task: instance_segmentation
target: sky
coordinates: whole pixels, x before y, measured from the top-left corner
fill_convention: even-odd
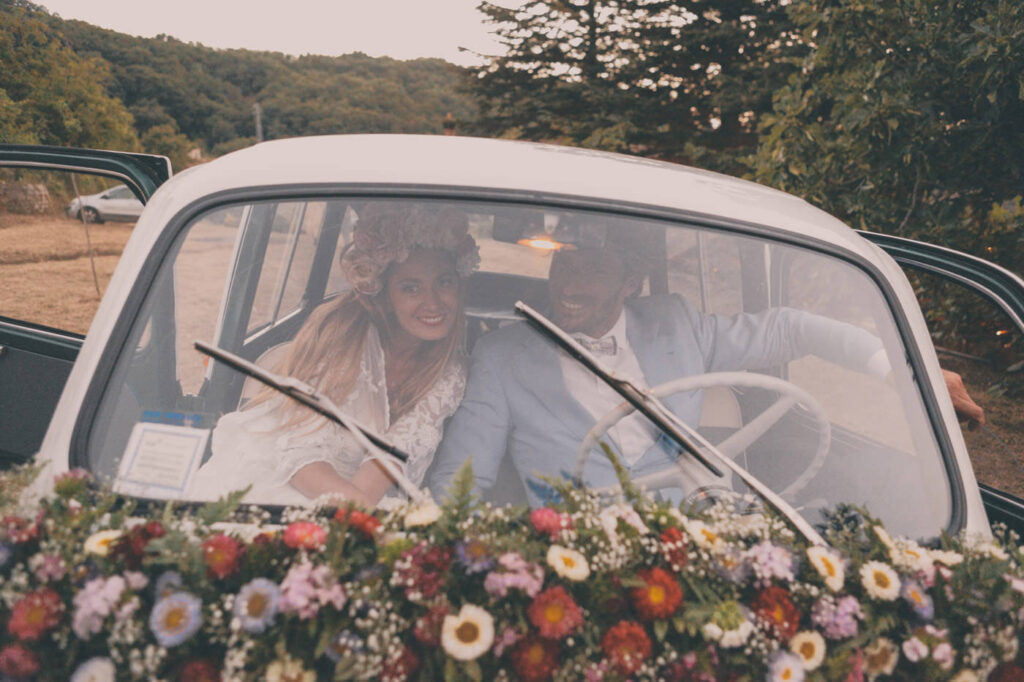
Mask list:
[[[398,59],[438,57],[460,65],[478,64],[481,60],[463,49],[492,54],[499,50],[476,8],[479,0],[33,0],[64,19],[79,19],[95,25],[135,36],[150,37],[162,34],[216,48],[242,48],[280,52],[296,55],[311,54],[333,56],[359,51],[372,56],[388,56]]]

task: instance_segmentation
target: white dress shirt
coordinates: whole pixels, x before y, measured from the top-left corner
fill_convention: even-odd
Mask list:
[[[597,420],[624,401],[620,395],[579,362],[564,353],[560,359],[564,382],[569,393]],[[641,414],[634,412],[609,429],[604,438],[612,440],[628,466],[634,465],[654,443],[657,437],[656,428]],[[611,329],[601,340],[615,338],[615,354],[594,354],[605,367],[643,387],[648,387],[638,361],[629,343],[626,333],[626,316],[624,310]],[[599,341],[583,334],[572,334],[579,340],[593,342]]]

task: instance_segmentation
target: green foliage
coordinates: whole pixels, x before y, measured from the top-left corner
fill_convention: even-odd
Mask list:
[[[4,27],[0,34],[0,141],[136,150],[138,145],[131,116],[122,103],[104,92],[102,84],[108,79],[109,74],[104,61],[80,56],[64,45],[61,34],[46,22],[37,8],[19,3],[0,4],[0,18]]]
[[[1019,194],[1024,173],[1024,83],[1024,5],[1014,0],[981,0],[969,3],[926,0],[880,3],[857,0],[809,0],[791,5],[791,16],[805,39],[815,45],[799,72],[776,94],[773,112],[762,119],[762,137],[754,163],[758,181],[798,194],[858,228],[923,238],[992,259],[1017,272],[1024,271],[1024,251],[1019,217],[1012,226],[1001,220],[1001,207]]]
[[[491,135],[545,140],[672,159],[699,159],[704,166],[736,172],[739,155],[754,149],[756,115],[770,108],[772,93],[795,67],[793,57],[804,50],[793,37],[782,1],[714,0],[643,2],[636,0],[591,0],[571,3],[558,0],[533,0],[514,10],[484,1],[480,7],[508,52],[491,58],[475,72],[469,86],[476,95],[480,109],[478,130]]]

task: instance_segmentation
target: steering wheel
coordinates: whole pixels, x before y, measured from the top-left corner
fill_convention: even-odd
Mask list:
[[[716,446],[721,453],[733,460],[785,415],[796,404],[802,404],[815,420],[819,437],[816,451],[804,471],[779,494],[785,497],[798,492],[819,472],[828,453],[831,435],[830,423],[824,410],[815,398],[801,388],[787,381],[768,375],[744,372],[718,372],[684,377],[666,382],[651,389],[652,395],[662,398],[678,393],[717,386],[757,388],[771,390],[780,394],[778,399],[760,414]],[[623,402],[600,419],[585,436],[577,452],[575,471],[576,478],[581,480],[589,453],[610,428],[636,409],[629,403]],[[677,466],[637,478],[633,482],[638,486],[652,490],[675,487],[685,490],[693,485],[677,462]]]

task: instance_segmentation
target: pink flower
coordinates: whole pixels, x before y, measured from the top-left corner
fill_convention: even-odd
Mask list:
[[[519,589],[531,597],[536,596],[543,584],[543,568],[537,564],[528,562],[515,552],[510,552],[500,556],[498,560],[499,568],[489,573],[485,579],[484,588],[491,596],[505,597],[510,589]]]
[[[315,617],[321,607],[329,605],[340,611],[347,599],[344,589],[337,580],[328,566],[322,565],[315,566],[307,561],[291,568],[281,585],[281,593],[280,610],[284,613],[296,613],[300,619],[306,620]]]
[[[943,670],[947,670],[951,669],[955,661],[955,653],[949,642],[942,642],[933,649],[932,657],[939,665]]]
[[[57,625],[64,610],[64,605],[59,596],[55,591],[49,588],[44,588],[29,593],[14,604],[7,626],[8,632],[22,641],[37,641],[43,634]]]
[[[562,529],[571,527],[571,519],[566,515],[560,513],[548,507],[541,507],[531,511],[529,518],[535,529],[539,532],[547,535],[553,540],[557,539],[558,534]]]
[[[42,554],[35,557],[31,560],[34,565],[33,572],[37,579],[41,582],[54,582],[63,578],[66,573],[66,567],[61,557],[56,554]]]
[[[315,549],[321,546],[325,542],[327,535],[327,531],[317,524],[310,522],[293,522],[285,530],[283,536],[284,543],[289,547],[296,549]]]
[[[102,630],[104,619],[113,612],[120,601],[126,587],[126,580],[120,576],[114,576],[108,579],[100,577],[87,582],[84,587],[74,598],[75,611],[72,618],[72,629],[80,639],[87,640],[93,635]]]
[[[917,662],[927,656],[929,652],[928,646],[916,637],[912,637],[902,644],[902,649],[905,656],[912,662]]]
[[[0,651],[0,674],[6,677],[17,678],[28,678],[33,676],[39,671],[39,661],[35,654],[18,643],[5,645]]]

